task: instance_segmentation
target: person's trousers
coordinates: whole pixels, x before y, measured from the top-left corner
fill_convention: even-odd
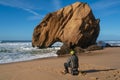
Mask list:
[[[69,69],[70,65],[66,63],[64,63],[65,72],[68,73],[69,73],[68,67]]]

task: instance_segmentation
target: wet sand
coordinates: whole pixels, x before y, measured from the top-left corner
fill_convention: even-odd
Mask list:
[[[64,67],[63,65],[65,61],[66,61],[69,56],[60,57],[54,58],[41,59],[29,61],[24,62],[20,62],[7,64],[1,64],[0,67],[0,80],[120,80],[120,47],[115,47],[117,48],[106,48],[103,50],[94,51],[90,52],[87,52],[83,55],[79,55],[79,66],[80,64],[79,71],[80,71],[79,75],[75,76],[73,76],[70,74],[63,75],[61,72],[64,71]]]

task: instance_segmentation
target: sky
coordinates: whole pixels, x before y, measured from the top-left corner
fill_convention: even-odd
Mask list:
[[[98,39],[99,40],[120,40],[120,0],[0,0],[0,40],[32,40],[32,36],[34,29],[48,13],[53,12],[68,5],[72,4],[78,1],[80,2],[84,2],[88,3],[91,8],[96,19],[99,18],[100,20],[100,33]]]

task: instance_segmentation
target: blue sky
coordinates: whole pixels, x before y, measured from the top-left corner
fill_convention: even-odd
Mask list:
[[[0,40],[31,40],[32,38],[33,31],[36,25],[38,25],[44,16],[49,13],[60,9],[61,8],[71,4],[77,1],[86,2],[89,4],[92,9],[93,13],[94,14],[96,18],[100,18],[100,29],[101,27],[99,38],[98,36],[98,40],[120,40],[120,0],[0,0]]]

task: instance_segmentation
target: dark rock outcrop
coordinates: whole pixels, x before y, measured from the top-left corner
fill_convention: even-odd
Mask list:
[[[40,48],[44,48],[49,47],[56,42],[62,42],[66,44],[67,44],[68,47],[72,46],[84,48],[88,48],[87,47],[96,43],[96,40],[99,34],[100,29],[99,24],[99,19],[95,19],[95,18],[88,4],[79,2],[77,2],[73,4],[63,8],[55,12],[51,13],[48,14],[34,30],[33,36],[32,39],[32,44],[34,48],[35,46]]]
[[[90,46],[85,50],[89,51],[100,50],[104,49],[103,48],[102,46],[92,45]]]
[[[69,54],[70,50],[69,46],[66,46],[68,45],[64,43],[61,47],[60,50],[58,50],[56,54],[61,55],[65,54]]]

